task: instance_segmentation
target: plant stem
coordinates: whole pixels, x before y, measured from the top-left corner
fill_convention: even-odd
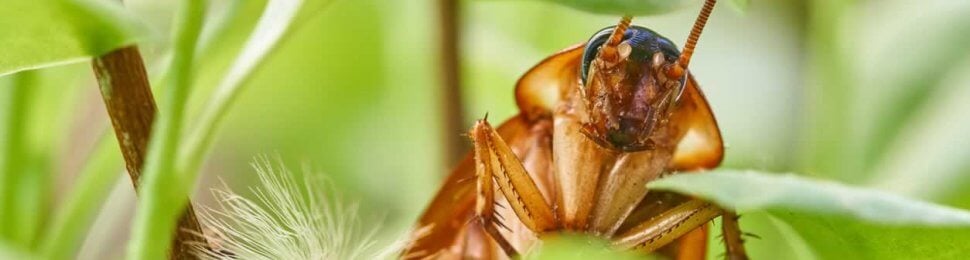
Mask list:
[[[185,207],[188,202],[187,196],[194,180],[185,178],[182,173],[176,171],[176,153],[181,134],[185,107],[192,78],[194,55],[203,21],[205,4],[202,0],[186,0],[181,3],[176,19],[172,65],[169,72],[170,84],[165,88],[164,105],[161,109],[149,147],[150,151],[146,162],[141,194],[138,202],[131,240],[127,253],[127,259],[163,259],[173,237],[173,232],[181,234],[186,233],[176,229],[176,221],[181,213],[192,214],[191,207]],[[172,259],[181,259],[191,255],[186,244],[177,244],[172,255]]]
[[[93,60],[92,65],[99,82],[101,93],[114,129],[116,138],[122,152],[128,173],[137,192],[141,195],[142,170],[145,165],[146,154],[156,112],[155,102],[151,91],[143,61],[137,47],[129,46],[106,54]],[[193,235],[188,232],[179,232],[183,229],[201,233],[201,227],[190,205],[180,219],[174,243],[179,246],[174,247],[170,255],[174,259],[192,258],[188,244],[192,241]],[[83,180],[98,183],[105,181],[104,176],[94,176]],[[76,212],[68,208],[69,212]],[[88,195],[98,195],[92,193]]]
[[[130,46],[116,50],[97,58],[92,61],[92,66],[99,83],[101,93],[119,145],[126,164],[126,168],[137,192],[146,154],[153,121],[156,113],[156,105],[151,91],[143,62],[137,47]]]
[[[468,141],[459,134],[466,132],[464,125],[462,96],[461,91],[461,80],[460,45],[461,41],[460,28],[460,0],[438,0],[439,24],[439,33],[441,56],[440,65],[442,77],[439,91],[441,100],[439,104],[443,115],[443,138],[445,162],[449,168],[463,157],[462,153],[467,149]]]
[[[30,239],[22,228],[24,220],[20,210],[18,188],[22,183],[24,174],[26,174],[28,161],[30,156],[25,143],[30,94],[35,87],[33,83],[35,75],[30,70],[14,75],[10,86],[3,86],[6,99],[5,106],[0,109],[4,115],[5,122],[0,137],[4,144],[0,159],[0,238],[10,241],[14,241],[18,246],[26,246]]]

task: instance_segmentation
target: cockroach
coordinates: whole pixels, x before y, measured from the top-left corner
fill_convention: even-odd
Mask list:
[[[529,249],[537,240],[563,232],[582,233],[609,239],[616,248],[660,253],[682,259],[705,259],[709,222],[722,215],[727,255],[732,259],[745,259],[735,214],[705,201],[667,192],[649,191],[645,184],[666,174],[714,168],[720,164],[724,150],[719,129],[710,107],[693,76],[687,68],[699,37],[716,0],[706,0],[681,53],[671,41],[648,28],[631,25],[631,16],[624,16],[618,25],[607,27],[596,33],[586,42],[565,49],[547,58],[532,68],[516,83],[515,96],[520,113],[494,129],[485,118],[478,121],[469,132],[474,148],[450,175],[418,222],[416,231],[401,256],[406,259],[455,258],[493,259],[514,256]]]

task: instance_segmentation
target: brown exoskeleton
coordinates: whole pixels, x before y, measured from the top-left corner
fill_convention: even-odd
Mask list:
[[[707,222],[723,214],[728,257],[745,258],[738,235],[739,231],[733,214],[707,202],[667,192],[648,192],[645,184],[665,174],[716,167],[723,158],[723,147],[719,129],[707,102],[687,67],[695,45],[715,1],[707,0],[683,51],[679,52],[672,42],[647,28],[630,25],[631,17],[624,17],[618,25],[602,29],[587,42],[566,49],[544,60],[525,74],[516,85],[516,100],[521,113],[494,129],[486,119],[479,120],[469,133],[475,150],[464,159],[450,175],[418,223],[419,230],[403,254],[403,258],[469,258],[490,259],[511,256],[528,249],[535,240],[562,231],[585,233],[610,239],[615,247],[652,252],[660,250],[679,259],[704,259],[707,240]]]

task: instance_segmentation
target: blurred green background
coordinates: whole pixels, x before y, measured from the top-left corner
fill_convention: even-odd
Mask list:
[[[788,171],[877,188],[958,207],[970,208],[970,125],[970,47],[970,2],[942,0],[926,1],[891,0],[887,1],[752,1],[744,11],[733,10],[724,4],[716,8],[702,37],[691,66],[717,116],[728,148],[723,167],[775,171]],[[219,179],[243,192],[257,177],[249,165],[258,154],[278,155],[294,171],[325,175],[344,201],[359,203],[365,223],[380,225],[379,238],[386,243],[409,229],[451,166],[443,153],[443,139],[463,133],[442,131],[436,0],[357,0],[329,2],[323,10],[306,16],[255,74],[229,115],[197,185],[196,204],[212,204],[208,189],[220,186]],[[517,113],[512,93],[517,77],[541,59],[565,47],[586,40],[594,31],[616,23],[616,16],[592,14],[542,1],[461,1],[462,112],[467,126],[488,112],[496,123]],[[88,63],[79,63],[36,71],[37,90],[32,93],[27,144],[34,171],[57,183],[48,202],[38,210],[38,221],[59,202],[86,161],[98,138],[109,125]],[[202,40],[210,47],[200,54],[198,78],[188,117],[198,112],[250,33],[266,1],[213,0],[209,20],[226,17],[227,29],[206,34]],[[82,248],[79,259],[121,258],[135,198],[127,177],[119,174],[118,183]],[[147,24],[147,37],[139,42],[153,77],[162,72],[175,1],[126,0],[126,6]],[[749,243],[754,259],[797,255],[802,248],[772,236],[791,236],[790,231],[766,215],[753,214],[742,221],[763,238]],[[700,4],[696,1],[671,13],[634,19],[634,23],[650,28],[681,44],[687,36]],[[0,80],[9,85],[10,76]]]

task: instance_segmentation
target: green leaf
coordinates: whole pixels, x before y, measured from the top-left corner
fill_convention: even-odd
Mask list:
[[[0,12],[0,42],[5,50],[0,53],[0,76],[23,70],[50,66],[72,62],[83,61],[88,57],[103,54],[119,47],[132,43],[144,30],[134,17],[130,15],[115,1],[78,0],[14,0],[4,2]]]
[[[970,212],[914,200],[875,190],[851,187],[833,182],[808,179],[800,176],[789,174],[776,175],[749,171],[722,170],[705,173],[675,175],[648,184],[651,189],[669,190],[706,199],[728,208],[734,208],[740,212],[765,211],[791,225],[817,256],[824,259],[915,259],[952,258],[956,252],[970,250],[970,244],[966,243],[970,238]]]
[[[652,189],[668,190],[706,198],[720,205],[741,211],[760,210],[781,210],[815,214],[847,216],[856,219],[877,223],[906,225],[961,226],[970,227],[970,212],[910,199],[875,190],[851,187],[834,182],[810,179],[792,174],[769,174],[750,171],[722,170],[697,174],[679,174],[653,182],[648,185]]]
[[[788,223],[808,245],[819,259],[961,259],[964,253],[970,251],[970,228],[964,227],[938,227],[911,225],[893,225],[877,224],[844,217],[818,216],[809,214],[787,213],[771,213]]]
[[[602,14],[625,15],[647,15],[665,13],[673,10],[683,5],[683,1],[677,0],[542,0],[544,1],[556,3],[583,11]]]

